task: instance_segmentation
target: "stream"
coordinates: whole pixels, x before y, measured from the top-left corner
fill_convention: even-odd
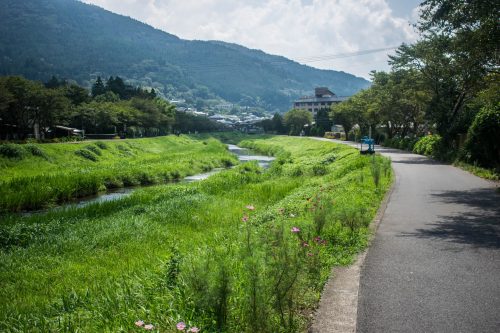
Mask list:
[[[32,215],[30,214],[45,212],[51,210],[63,209],[68,207],[81,208],[94,203],[101,203],[120,199],[130,195],[132,193],[138,189],[146,187],[144,186],[136,186],[132,187],[127,187],[108,190],[107,192],[85,197],[75,199],[75,200],[46,210],[26,212],[22,213],[24,215]],[[229,151],[237,156],[240,162],[257,161],[260,167],[267,169],[271,163],[275,158],[270,156],[256,155],[250,150],[236,146],[237,145],[227,144]],[[189,176],[188,176],[181,180],[176,182],[172,182],[173,184],[187,182],[192,182],[201,181],[226,169],[223,168],[216,168],[208,172]]]

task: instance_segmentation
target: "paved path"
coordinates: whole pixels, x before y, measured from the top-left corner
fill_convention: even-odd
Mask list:
[[[481,179],[452,166],[442,164],[421,156],[393,149],[378,149],[382,154],[391,158],[396,177],[396,182],[385,212],[361,270],[359,286],[357,317],[357,332],[500,332],[500,195],[495,192],[495,184]]]

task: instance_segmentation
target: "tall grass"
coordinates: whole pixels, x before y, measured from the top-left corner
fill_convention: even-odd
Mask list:
[[[0,212],[36,209],[52,205],[75,198],[94,194],[107,189],[128,186],[157,184],[179,179],[186,176],[210,170],[215,167],[227,167],[237,163],[236,158],[229,153],[223,144],[213,139],[203,141],[185,137],[162,137],[150,139],[126,140],[104,142],[71,144],[31,144],[26,146],[32,155],[22,159],[14,158],[0,157],[0,203]],[[15,149],[8,149],[14,151],[23,145],[14,145]]]
[[[162,332],[175,332],[177,322],[184,322],[187,327],[198,327],[204,332],[299,332],[304,330],[332,266],[349,263],[354,255],[366,244],[367,224],[373,216],[392,175],[381,172],[378,191],[372,181],[360,181],[371,177],[371,160],[352,149],[327,142],[281,137],[250,140],[246,144],[283,153],[287,158],[275,163],[265,172],[255,163],[248,163],[212,176],[203,182],[197,183],[156,186],[137,191],[122,200],[28,217],[4,216],[0,224],[0,331],[143,331],[134,322],[141,320]],[[326,173],[319,174],[313,170],[322,162]],[[304,171],[300,176],[289,177],[298,167]],[[356,223],[350,223],[350,212],[356,213]],[[325,164],[325,156],[329,156],[329,162]]]

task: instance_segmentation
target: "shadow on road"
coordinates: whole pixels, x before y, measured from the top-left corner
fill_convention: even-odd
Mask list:
[[[493,189],[478,189],[480,190],[462,191],[449,191],[431,195],[439,202],[446,204],[456,204],[464,206],[462,212],[451,215],[442,215],[438,216],[439,220],[435,222],[427,224],[427,228],[417,229],[415,232],[403,234],[402,237],[412,237],[436,239],[454,243],[470,245],[479,248],[491,248],[496,249],[500,248],[500,195],[496,193]]]
[[[428,157],[412,157],[411,159],[407,159],[397,160],[393,159],[392,162],[394,164],[410,164],[429,165],[449,165],[444,163],[427,158]]]

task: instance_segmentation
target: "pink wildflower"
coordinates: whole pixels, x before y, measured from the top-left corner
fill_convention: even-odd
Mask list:
[[[151,324],[147,324],[149,325],[145,325],[144,328],[146,330],[153,330],[154,328],[155,327]]]
[[[321,237],[319,236],[318,236],[314,238],[314,241],[318,243],[322,241]]]
[[[303,242],[302,245],[304,247],[309,247],[309,244],[307,242]]]
[[[326,240],[322,240],[321,243],[322,245],[326,245],[327,241]]]
[[[195,327],[191,327],[189,331],[190,332],[194,333],[198,333],[200,330],[199,328]]]
[[[252,211],[256,209],[255,208],[253,205],[247,205],[246,207],[247,209]]]
[[[292,233],[296,233],[300,232],[300,229],[296,227],[292,227],[291,231]]]
[[[249,216],[245,215],[242,217],[242,221],[245,222],[247,222],[249,220]]]
[[[177,330],[183,331],[186,327],[186,324],[183,322],[178,322],[176,326]]]
[[[313,253],[309,252],[308,251],[307,256],[312,257],[313,255]]]
[[[135,322],[135,324],[137,327],[141,327],[144,326],[144,322],[141,320],[139,320]]]

